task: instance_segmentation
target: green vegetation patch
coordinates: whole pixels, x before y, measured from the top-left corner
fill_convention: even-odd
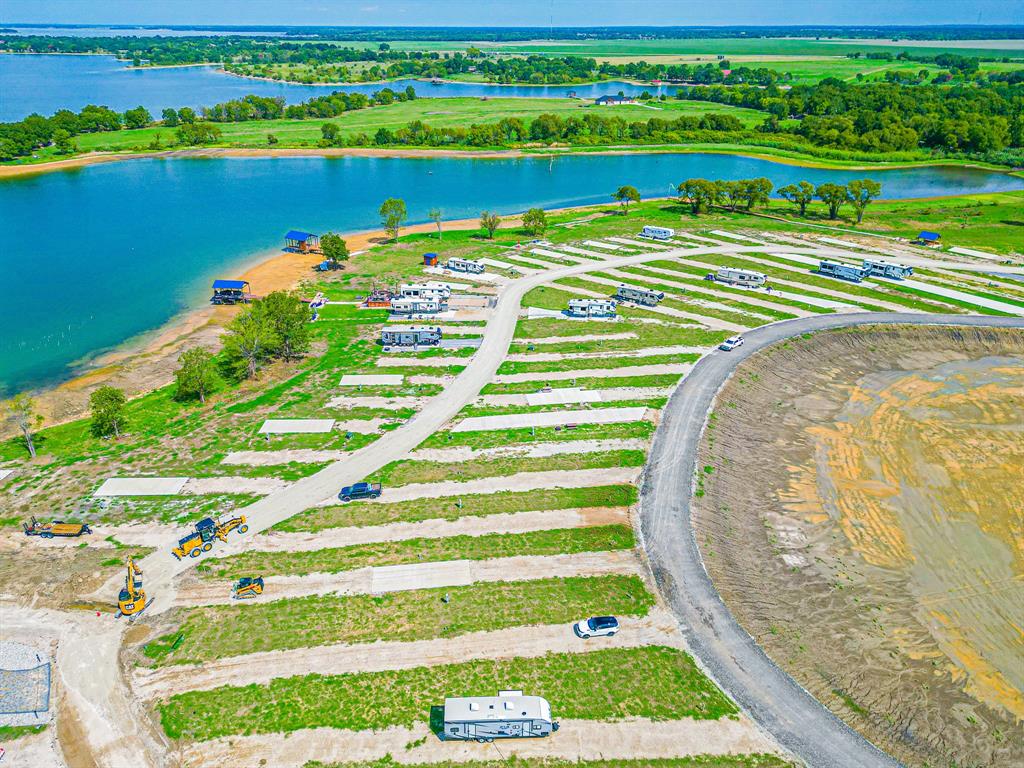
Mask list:
[[[498,369],[498,375],[526,373],[541,373],[571,370],[590,370],[628,368],[637,366],[695,362],[700,358],[698,354],[685,353],[677,354],[654,355],[642,357],[632,356],[593,358],[574,358],[552,361],[504,361]]]
[[[272,530],[287,531],[314,531],[332,527],[380,525],[397,522],[412,522],[429,519],[454,519],[465,516],[476,516],[526,511],[582,508],[629,507],[637,501],[637,489],[630,485],[605,485],[583,488],[547,489],[533,491],[486,494],[469,494],[457,497],[417,499],[405,502],[375,503],[356,501],[343,505],[310,510],[275,525]]]
[[[645,421],[611,424],[582,424],[571,430],[554,427],[527,428],[474,432],[437,432],[421,444],[419,448],[435,448],[461,446],[468,446],[478,449],[568,441],[595,439],[626,439],[633,438],[650,439],[654,432],[655,424]]]
[[[654,606],[654,599],[639,577],[628,574],[590,577],[551,578],[528,581],[481,583],[471,585],[352,596],[326,595],[233,605],[207,606],[185,610],[180,625],[170,633],[145,645],[142,653],[157,666],[197,663],[263,651],[294,649],[340,643],[367,643],[385,640],[402,642],[457,636],[468,633],[522,626],[568,623],[594,614],[644,615]]]
[[[500,689],[520,689],[547,698],[556,718],[602,720],[641,717],[662,720],[686,718],[717,719],[739,711],[713,683],[700,672],[689,655],[677,649],[657,646],[632,649],[610,649],[577,654],[552,654],[539,658],[471,662],[394,671],[326,676],[316,675],[279,679],[267,684],[180,693],[158,705],[162,725],[169,738],[180,738],[187,733],[196,742],[234,735],[286,732],[321,727],[357,730],[380,729],[430,722],[432,708],[451,695],[477,696],[494,695]]]
[[[565,387],[580,387],[586,389],[603,389],[645,387],[669,388],[674,386],[681,378],[681,374],[652,374],[633,376],[609,377],[581,377],[573,380],[565,379],[555,379],[548,381],[539,380],[520,382],[494,383],[486,385],[480,394],[519,394],[536,392],[546,386],[554,388]],[[581,429],[587,425],[582,425],[577,429]]]
[[[388,486],[454,481],[459,482],[488,477],[507,476],[523,472],[593,469],[613,467],[642,466],[645,461],[644,451],[635,450],[615,450],[596,453],[559,455],[542,458],[528,457],[489,457],[463,462],[442,462],[403,460],[387,465],[374,475],[374,479]]]
[[[479,536],[464,535],[442,538],[423,538],[386,542],[376,542],[336,548],[297,552],[269,552],[249,551],[223,558],[209,559],[196,568],[204,578],[238,578],[245,575],[280,576],[314,573],[336,573],[368,566],[380,566],[465,559],[477,560],[526,555],[550,555],[630,549],[635,543],[632,530],[629,526],[616,524],[604,526],[536,531],[521,533],[496,533]]]

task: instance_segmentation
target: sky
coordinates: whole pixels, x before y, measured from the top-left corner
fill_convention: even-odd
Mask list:
[[[481,0],[0,0],[0,23],[132,24],[205,25],[441,26],[581,26],[808,25],[1024,24],[1024,0],[712,0]]]

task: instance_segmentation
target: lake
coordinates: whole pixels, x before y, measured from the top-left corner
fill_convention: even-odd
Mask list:
[[[532,206],[552,207],[609,202],[611,192],[623,184],[635,184],[644,196],[667,196],[681,180],[692,177],[731,179],[766,175],[778,186],[799,180],[843,182],[866,175],[861,171],[811,169],[738,156],[706,154],[647,155],[633,154],[510,159],[317,157],[132,160],[0,181],[0,393],[66,380],[90,357],[158,327],[182,311],[205,305],[213,277],[233,277],[257,255],[280,246],[288,229],[355,231],[379,228],[377,208],[390,195],[407,201],[410,223],[423,222],[430,207],[442,207],[446,220],[476,216],[484,209],[510,214]],[[883,182],[885,197],[910,197],[979,193],[1024,188],[1024,179],[972,169],[932,167],[869,172]]]
[[[522,97],[565,98],[572,90],[581,98],[593,99],[601,95],[621,92],[637,96],[645,90],[655,95],[675,93],[675,86],[645,86],[616,81],[585,85],[536,86],[471,83],[433,83],[412,79],[401,79],[384,83],[336,85],[301,85],[246,78],[225,74],[213,65],[166,68],[136,69],[110,55],[0,54],[0,121],[16,121],[34,112],[47,116],[61,108],[79,110],[87,104],[105,105],[119,112],[142,105],[158,118],[163,108],[202,107],[252,94],[272,97],[281,96],[290,104],[339,90],[371,94],[386,87],[401,91],[410,85],[423,97]]]

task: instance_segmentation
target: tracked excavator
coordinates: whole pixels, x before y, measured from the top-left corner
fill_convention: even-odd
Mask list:
[[[127,560],[127,571],[125,581],[125,586],[120,592],[118,598],[118,617],[127,616],[131,622],[147,608],[152,601],[147,601],[146,594],[142,587],[142,570],[134,562],[130,555]]]

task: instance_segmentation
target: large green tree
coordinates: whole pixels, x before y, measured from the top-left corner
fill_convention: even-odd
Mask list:
[[[120,437],[127,424],[125,409],[127,399],[122,391],[112,386],[101,386],[91,394],[89,400],[91,415],[90,432],[97,437]]]
[[[487,233],[488,239],[493,239],[495,230],[500,226],[501,220],[499,214],[483,211],[480,216],[480,225]]]
[[[744,201],[746,205],[746,210],[751,210],[756,206],[762,206],[767,204],[772,191],[774,187],[773,183],[766,177],[758,177],[751,179],[744,180],[741,182],[741,197]]]
[[[687,180],[678,185],[677,190],[681,197],[681,201],[690,205],[692,213],[696,215],[707,210],[721,199],[721,188],[717,182],[696,178]]]
[[[623,215],[628,215],[628,207],[631,202],[639,202],[641,198],[640,194],[635,187],[628,185],[623,185],[616,192],[612,194],[613,199],[619,202]]]
[[[278,342],[273,349],[274,354],[279,354],[286,360],[291,360],[301,356],[308,351],[311,341],[311,330],[309,324],[309,312],[308,305],[291,292],[275,291],[253,304],[253,312],[265,316]]]
[[[227,364],[239,378],[254,378],[261,368],[275,353],[280,346],[280,342],[273,324],[265,312],[255,310],[256,304],[243,309],[229,324],[224,339],[224,355]]]
[[[738,208],[745,198],[744,186],[746,182],[740,181],[725,180],[714,182],[718,186],[720,197],[724,204],[734,211]]]
[[[398,241],[399,231],[407,216],[407,210],[404,200],[396,198],[387,198],[382,204],[379,210],[383,227],[392,240]]]
[[[329,232],[320,237],[320,246],[325,259],[335,267],[341,262],[348,260],[349,256],[349,252],[346,242],[339,234],[333,232]]]
[[[528,233],[535,236],[542,235],[547,227],[546,212],[541,208],[531,208],[522,216],[522,224]]]
[[[18,394],[3,404],[2,412],[21,432],[31,459],[36,459],[36,450],[34,438],[34,432],[43,423],[43,418],[37,411],[35,402],[28,394]]]
[[[837,219],[840,207],[848,201],[848,191],[846,186],[833,183],[823,183],[816,188],[815,192],[817,197],[823,201],[828,207],[830,219]]]
[[[143,128],[152,122],[153,118],[149,111],[142,106],[135,107],[137,108],[127,110],[124,114],[124,119],[125,127],[131,129]]]
[[[871,202],[881,194],[881,183],[874,180],[865,178],[851,181],[847,184],[847,199],[856,212],[856,223],[861,223],[865,209]]]
[[[200,402],[205,404],[206,398],[216,385],[218,377],[213,355],[207,350],[201,347],[195,347],[184,351],[179,357],[180,368],[175,372],[176,389],[175,398],[181,400],[197,398]]]
[[[814,199],[815,193],[815,189],[813,185],[806,181],[801,181],[796,184],[791,184],[781,187],[778,191],[781,196],[788,201],[795,204],[799,207],[799,213],[801,217],[805,216],[807,205]]]

